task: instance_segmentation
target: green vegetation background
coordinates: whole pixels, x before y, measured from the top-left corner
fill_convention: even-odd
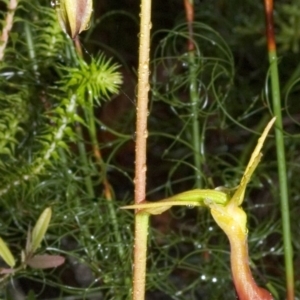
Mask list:
[[[133,202],[133,186],[136,70],[137,66],[139,6],[136,0],[94,1],[95,10],[90,29],[80,36],[85,61],[77,57],[72,41],[61,32],[53,9],[48,1],[21,0],[15,18],[15,22],[0,70],[0,176],[0,234],[18,259],[25,242],[28,228],[33,225],[43,209],[50,205],[53,210],[53,218],[41,252],[64,255],[67,263],[57,269],[41,271],[28,268],[2,283],[1,298],[14,300],[17,294],[24,299],[130,299],[130,286],[132,266],[133,213],[117,209],[122,205]],[[191,83],[187,44],[188,32],[182,0],[153,1],[151,65],[151,100],[149,110],[149,124],[147,182],[149,200],[158,200],[170,195],[197,187],[214,188],[220,186],[231,188],[237,185],[259,134],[271,115],[268,79],[268,60],[266,47],[263,2],[243,1],[195,1],[196,19],[194,30],[197,47],[195,66],[199,101],[196,106],[191,103],[189,93]],[[228,242],[205,209],[177,208],[162,215],[151,217],[147,282],[147,299],[235,299],[235,294],[231,280]],[[278,293],[280,300],[284,298],[285,282],[276,158],[274,137],[270,137],[264,149],[264,157],[252,180],[244,206],[249,218],[249,248],[253,273],[260,285],[271,283]],[[300,120],[299,85],[300,6],[298,1],[281,1],[275,3],[275,16],[287,159],[297,298],[300,292],[299,254],[300,210],[299,185],[299,124]],[[192,129],[193,113],[199,116],[200,139],[196,149]],[[109,182],[112,188],[113,200],[107,201],[104,191],[104,182]],[[97,161],[92,153],[96,140],[103,157]],[[195,170],[194,159],[196,152],[200,158],[200,170]],[[5,1],[1,1],[1,20],[5,20]],[[119,86],[120,78],[117,72],[121,72],[123,84]]]

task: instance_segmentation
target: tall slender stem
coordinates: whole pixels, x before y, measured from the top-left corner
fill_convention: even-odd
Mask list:
[[[273,0],[265,0],[266,29],[267,37],[271,78],[272,100],[274,113],[276,117],[276,123],[275,134],[276,140],[277,160],[279,179],[280,199],[281,205],[282,223],[283,233],[284,251],[286,275],[287,295],[287,300],[291,300],[295,299],[294,294],[294,281],[293,258],[292,240],[291,235],[290,221],[289,206],[288,189],[286,173],[286,162],[284,142],[281,108],[281,103],[279,81],[276,49],[273,18]]]
[[[195,47],[193,39],[193,33],[194,11],[194,5],[193,0],[184,0],[185,9],[187,22],[188,26],[189,36],[188,45],[189,75],[189,88],[191,105],[192,123],[192,134],[193,150],[195,173],[195,184],[197,188],[201,188],[202,185],[200,173],[201,163],[201,152],[200,154],[201,145],[200,128],[198,112],[199,98],[197,88],[197,68],[195,58]]]
[[[91,199],[95,198],[95,194],[93,184],[91,177],[87,172],[86,174],[86,170],[88,170],[88,164],[89,166],[88,158],[84,142],[84,138],[83,136],[81,124],[77,123],[75,129],[78,136],[78,140],[77,145],[79,152],[81,163],[84,167],[84,179],[86,190],[88,194],[88,195]]]
[[[201,146],[200,125],[198,111],[199,102],[199,98],[197,90],[197,75],[195,61],[195,52],[190,50],[189,55],[189,73],[190,80],[189,78],[190,90],[190,99],[192,106],[192,132],[194,161],[195,173],[195,182],[196,188],[202,188],[201,171]]]
[[[91,95],[89,95],[89,104],[85,107],[85,111],[89,134],[92,145],[93,153],[96,163],[99,169],[99,176],[102,175],[102,182],[104,189],[104,196],[107,201],[108,209],[110,216],[111,223],[113,228],[113,233],[117,243],[117,248],[120,261],[124,260],[124,250],[122,244],[122,240],[121,235],[119,229],[115,208],[113,201],[113,195],[111,186],[106,176],[106,171],[105,164],[103,160],[99,144],[97,138],[97,131],[95,121],[94,110],[94,106],[93,99]]]
[[[135,203],[137,204],[145,200],[146,196],[146,142],[148,134],[147,126],[148,106],[149,78],[149,65],[150,43],[151,15],[151,0],[142,0],[141,3],[140,37],[139,54],[138,81],[137,110],[136,131],[135,174]],[[136,210],[135,219],[135,234],[134,257],[133,291],[133,300],[143,300],[145,293],[146,253],[147,255],[147,235],[149,218],[148,214],[140,214]]]

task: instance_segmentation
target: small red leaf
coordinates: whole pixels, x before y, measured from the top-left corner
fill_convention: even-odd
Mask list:
[[[11,274],[15,272],[15,269],[9,268],[0,268],[0,274]]]
[[[42,269],[53,268],[57,267],[61,265],[65,262],[65,258],[61,256],[57,255],[35,255],[26,261],[26,264],[32,268],[38,269]]]

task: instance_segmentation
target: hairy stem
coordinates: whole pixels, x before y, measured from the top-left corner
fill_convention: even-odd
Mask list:
[[[145,200],[146,192],[146,142],[148,134],[147,127],[148,105],[149,77],[149,65],[150,43],[151,15],[151,0],[142,0],[141,3],[140,38],[139,53],[138,82],[136,134],[135,171],[135,203],[137,204]],[[136,211],[135,218],[135,234],[134,257],[133,291],[133,300],[143,300],[145,293],[145,279],[146,265],[147,243],[147,235],[149,218],[149,214],[138,214]]]

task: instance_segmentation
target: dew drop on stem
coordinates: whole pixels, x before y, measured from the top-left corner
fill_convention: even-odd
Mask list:
[[[215,277],[213,277],[212,280],[213,283],[215,283],[219,280]]]
[[[148,137],[148,131],[146,130],[145,129],[143,134],[145,139],[146,138]]]
[[[107,129],[108,128],[104,125],[101,125],[100,128],[102,131],[106,131]]]
[[[60,6],[60,1],[58,0],[51,0],[50,5],[52,6],[50,7],[56,8],[54,7]]]

